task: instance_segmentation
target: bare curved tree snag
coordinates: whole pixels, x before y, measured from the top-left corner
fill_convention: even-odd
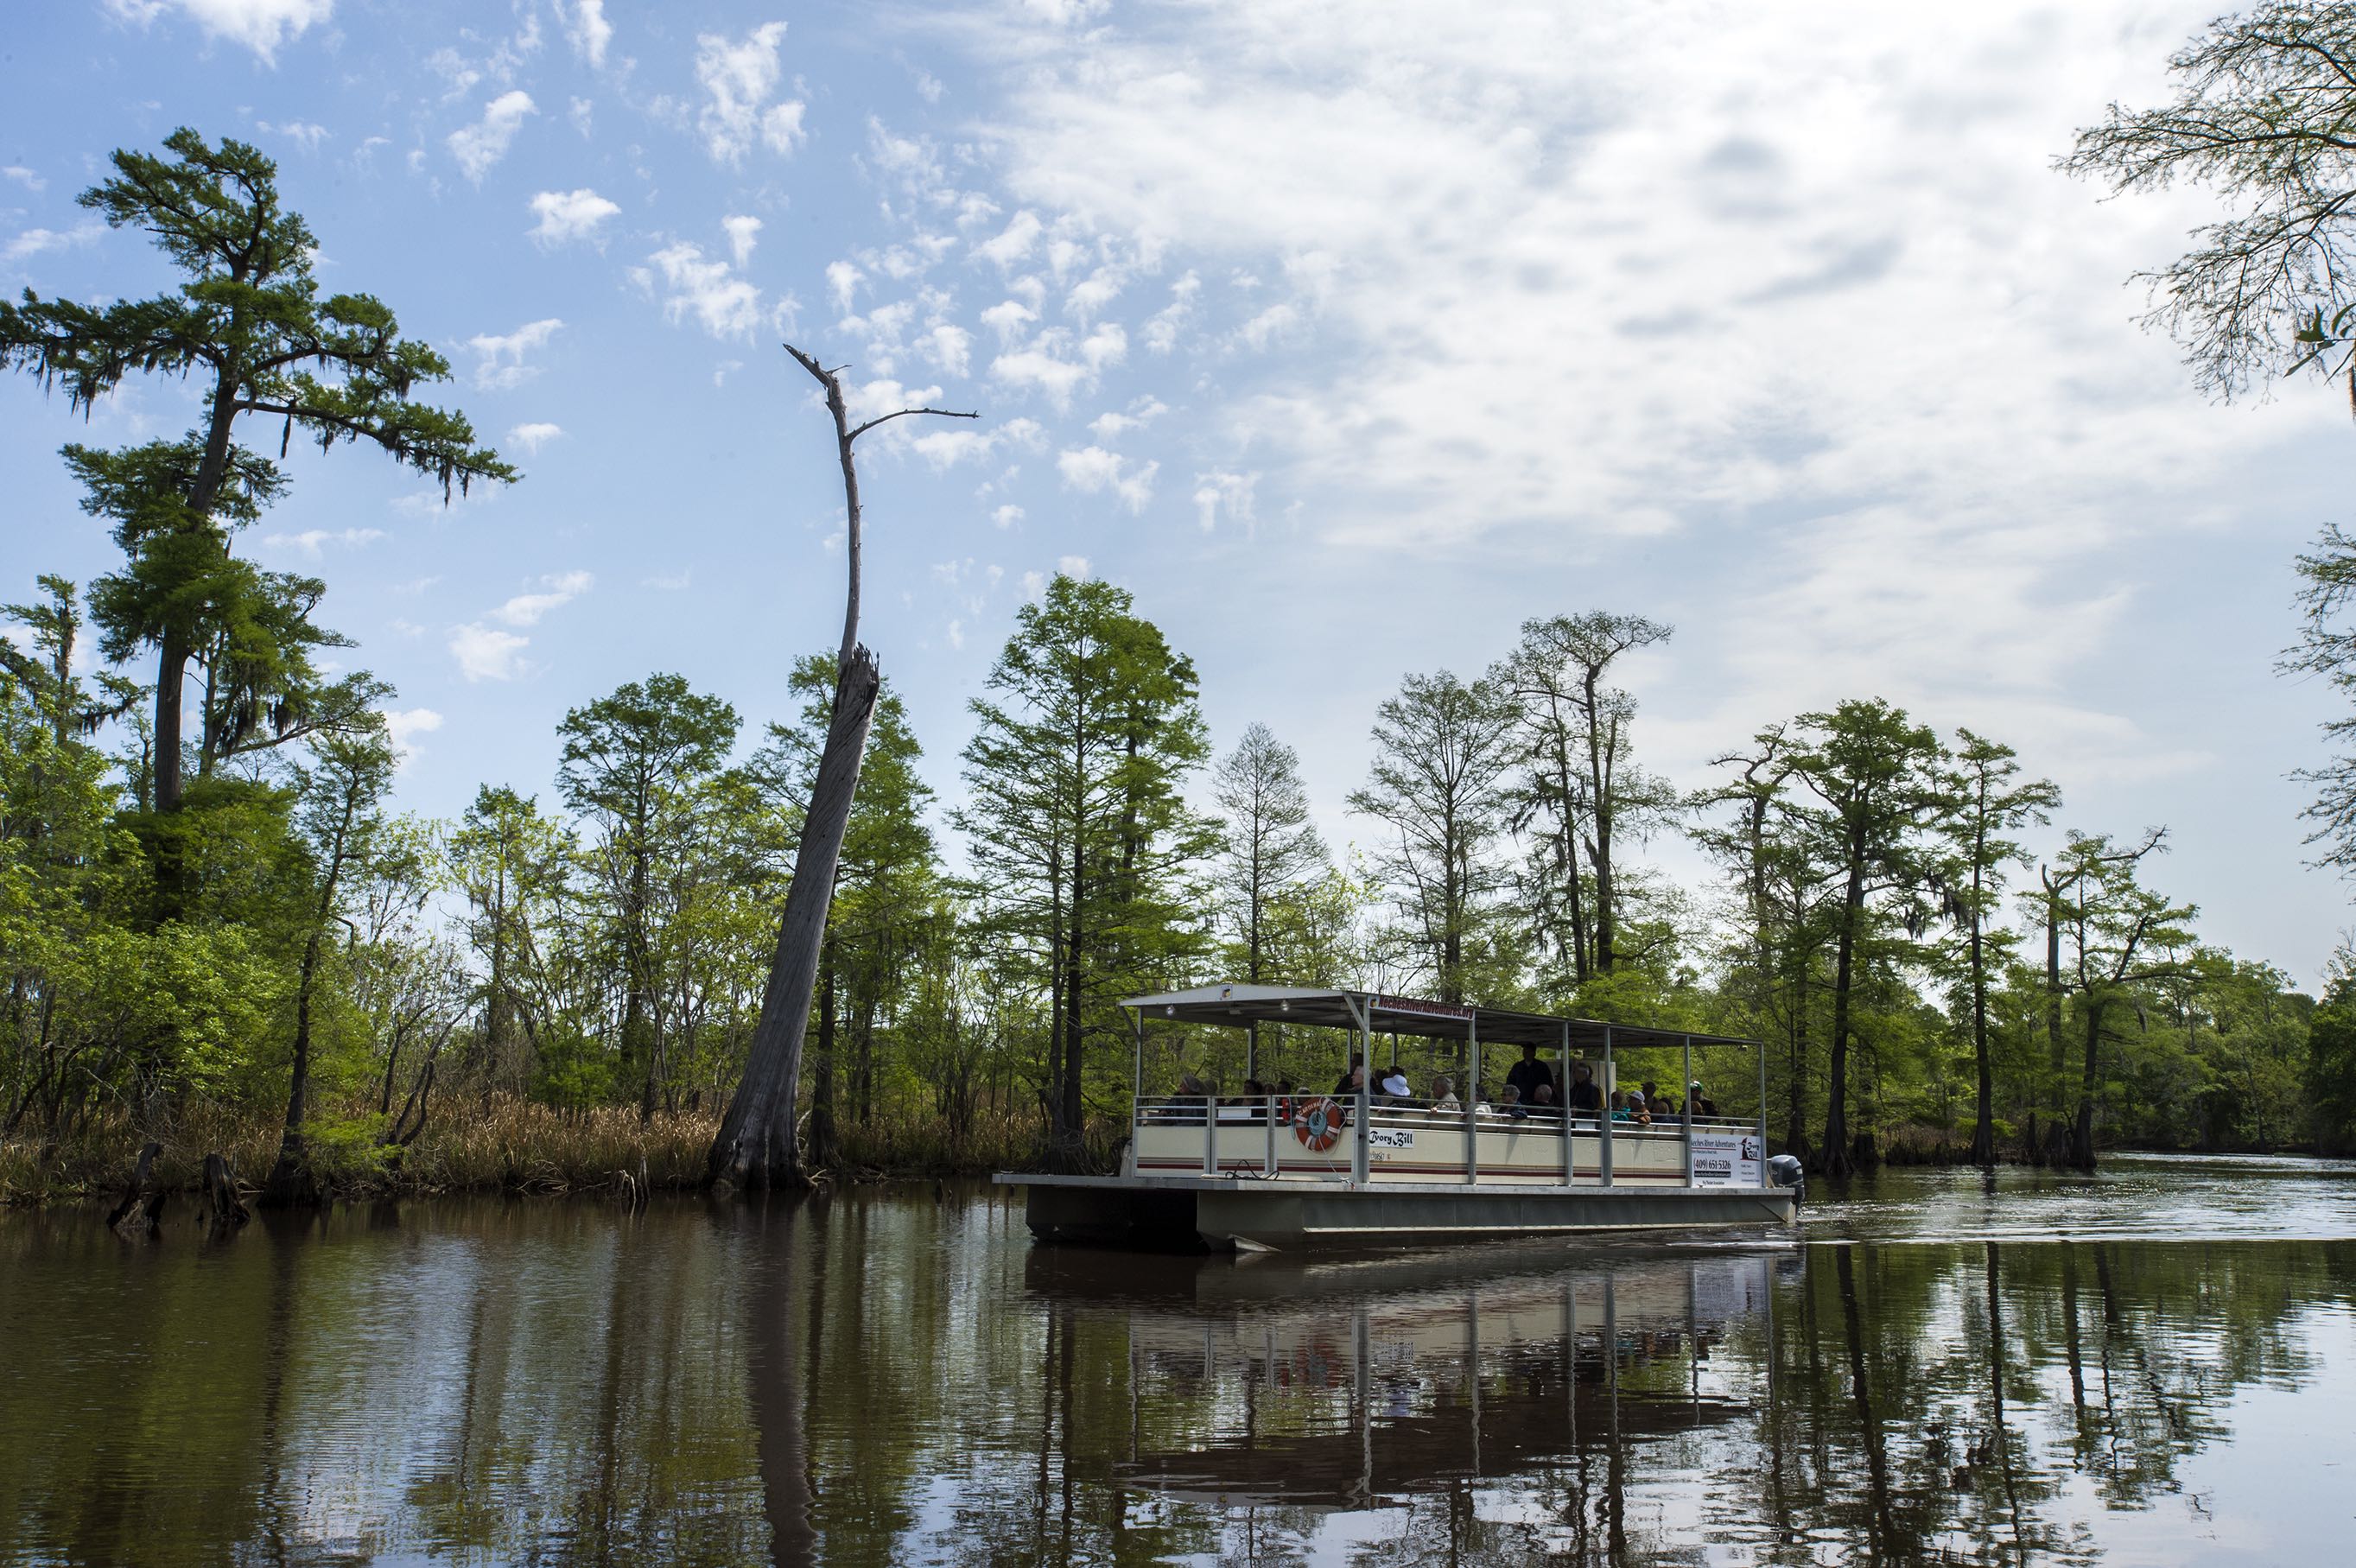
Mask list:
[[[916,413],[972,419],[979,414],[921,407],[901,409],[852,425],[839,373],[788,343],[785,349],[820,384],[835,430],[846,503],[847,595],[833,711],[805,818],[776,947],[745,1069],[715,1138],[707,1164],[707,1181],[744,1190],[807,1185],[795,1140],[798,1073],[833,886],[881,682],[874,656],[857,641],[862,583],[862,514],[852,445],[860,435],[894,419]]]

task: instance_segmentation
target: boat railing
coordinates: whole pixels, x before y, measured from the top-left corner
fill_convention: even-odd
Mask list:
[[[1696,1185],[1696,1134],[1756,1136],[1758,1122],[1735,1117],[1665,1115],[1648,1123],[1609,1118],[1600,1112],[1483,1103],[1471,1107],[1374,1095],[1294,1094],[1257,1096],[1174,1095],[1137,1099],[1126,1163],[1128,1175],[1205,1175],[1319,1181],[1500,1181],[1609,1187],[1620,1183]],[[1757,1185],[1766,1186],[1763,1160],[1758,1160]]]

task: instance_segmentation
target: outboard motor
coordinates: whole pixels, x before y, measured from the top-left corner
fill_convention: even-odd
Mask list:
[[[1772,1186],[1794,1189],[1795,1201],[1804,1201],[1805,1182],[1804,1166],[1799,1159],[1788,1153],[1770,1156],[1767,1162],[1767,1172]]]

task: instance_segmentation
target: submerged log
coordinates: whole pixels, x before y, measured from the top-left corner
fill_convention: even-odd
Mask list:
[[[166,1194],[154,1182],[153,1167],[155,1158],[163,1151],[160,1142],[149,1141],[142,1150],[122,1199],[106,1219],[110,1228],[152,1235],[158,1228]]]
[[[229,1233],[248,1222],[250,1214],[240,1195],[228,1161],[219,1152],[210,1152],[205,1156],[201,1183],[201,1197],[209,1214],[209,1231],[215,1238]]]

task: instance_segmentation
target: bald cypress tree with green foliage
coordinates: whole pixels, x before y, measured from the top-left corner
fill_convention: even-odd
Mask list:
[[[740,719],[732,704],[695,691],[678,674],[658,673],[567,713],[558,730],[564,742],[558,779],[567,802],[601,824],[600,864],[620,950],[624,999],[620,1039],[623,1080],[639,1090],[641,1115],[651,1115],[661,1090],[661,1069],[649,1008],[655,981],[652,883],[665,832],[678,819],[670,808],[692,785],[718,770],[734,744]]]
[[[0,303],[0,361],[64,387],[71,408],[85,411],[135,375],[165,374],[195,382],[200,422],[180,437],[110,451],[70,445],[66,459],[86,486],[88,510],[111,519],[126,563],[92,594],[111,658],[154,649],[154,805],[168,815],[183,804],[184,692],[192,661],[212,651],[212,679],[202,726],[209,757],[224,735],[315,728],[323,699],[312,691],[304,650],[322,639],[303,635],[316,591],[251,569],[230,554],[230,534],[284,492],[284,462],[296,432],[324,448],[364,441],[452,491],[518,477],[457,413],[413,401],[416,388],[449,377],[448,362],[425,344],[402,337],[391,308],[367,294],[320,295],[313,272],[318,244],[304,219],[281,204],[275,164],[251,145],[227,138],[215,145],[185,127],[165,140],[165,156],[118,150],[112,176],[79,198],[111,226],[148,233],[184,281],[153,296],[89,305],[26,293],[18,303]],[[277,425],[278,458],[240,444],[239,434],[254,420]],[[348,688],[323,705],[346,718],[378,693]]]
[[[1119,1028],[1106,1006],[1127,987],[1167,981],[1202,944],[1189,866],[1216,847],[1215,828],[1186,805],[1182,787],[1208,753],[1192,661],[1170,648],[1160,629],[1139,616],[1126,589],[1058,574],[1037,601],[1025,606],[987,682],[989,694],[971,703],[979,729],[963,754],[969,800],[951,819],[969,837],[986,924],[1013,951],[1050,1003],[1046,1093],[1050,1165],[1067,1169],[1085,1165],[1087,1044]]]
[[[1945,755],[1934,733],[1882,700],[1846,701],[1831,711],[1802,714],[1794,728],[1789,778],[1808,799],[1795,800],[1794,807],[1837,897],[1827,910],[1834,958],[1825,1144],[1820,1161],[1827,1175],[1848,1175],[1870,1148],[1852,1142],[1849,1122],[1849,1069],[1858,1010],[1860,968],[1882,925],[1883,905],[1913,893],[1927,875],[1925,833],[1939,822],[1946,805],[1938,773]]]

